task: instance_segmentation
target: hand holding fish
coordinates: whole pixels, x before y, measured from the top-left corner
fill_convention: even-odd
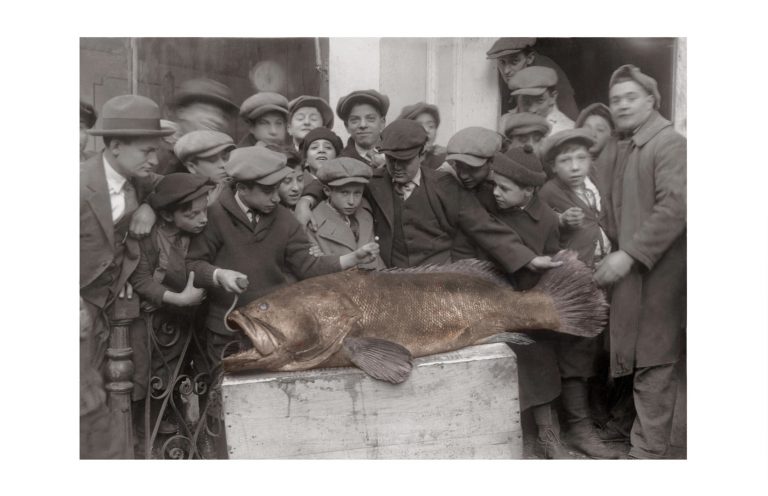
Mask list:
[[[594,279],[599,287],[609,286],[617,282],[627,275],[631,269],[634,263],[634,259],[624,251],[620,250],[611,253],[597,265],[597,269],[594,275]]]
[[[216,273],[217,281],[227,292],[241,294],[248,286],[248,280],[245,274],[236,271],[219,268]]]
[[[136,239],[140,239],[146,237],[150,232],[156,221],[156,215],[153,209],[148,204],[144,203],[138,207],[131,218],[131,222],[129,227],[129,231],[132,237]]]
[[[534,272],[541,272],[553,268],[561,266],[564,263],[561,261],[552,261],[551,256],[538,256],[531,260],[525,267],[530,270]]]
[[[584,218],[584,214],[581,208],[577,207],[571,207],[559,215],[559,222],[561,227],[565,227],[569,228],[574,229],[581,227]]]

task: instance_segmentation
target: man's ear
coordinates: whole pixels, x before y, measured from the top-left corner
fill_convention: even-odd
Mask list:
[[[110,144],[106,147],[113,156],[118,156],[121,149],[122,143],[119,139],[115,138],[114,138],[108,143]]]
[[[534,61],[536,53],[535,51],[531,51],[526,57],[526,67],[530,66]]]
[[[324,193],[326,197],[330,197],[330,195],[332,191],[330,187],[326,185],[323,185],[322,188]]]
[[[160,216],[165,222],[169,223],[173,223],[173,215],[165,210],[160,210],[157,212]]]
[[[552,98],[556,100],[558,97],[558,90],[554,89],[556,90],[551,90],[550,93],[552,97]]]
[[[190,173],[195,173],[196,162],[193,160],[187,160],[183,162],[183,164],[187,169]]]

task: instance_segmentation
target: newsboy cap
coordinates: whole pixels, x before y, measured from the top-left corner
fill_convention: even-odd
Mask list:
[[[269,112],[278,112],[287,116],[289,112],[288,107],[289,103],[286,97],[280,94],[272,92],[259,92],[246,99],[241,105],[240,110],[240,116],[247,121],[254,121],[263,115]]]
[[[230,88],[224,84],[214,80],[206,78],[198,78],[185,81],[181,84],[172,101],[171,106],[174,109],[196,102],[210,103],[216,105],[229,113],[235,113],[238,109],[237,105],[232,102],[232,94]]]
[[[174,152],[179,159],[183,162],[191,158],[198,157],[208,157],[227,149],[234,149],[235,145],[232,138],[228,135],[224,133],[210,130],[198,130],[187,133],[178,140],[174,147]]]
[[[576,128],[561,131],[550,136],[544,140],[541,149],[541,154],[545,162],[550,163],[555,159],[562,146],[570,142],[574,142],[582,144],[588,149],[595,145],[596,141],[591,131],[584,128]]]
[[[287,158],[284,154],[273,151],[263,146],[250,146],[233,150],[228,161],[224,167],[227,174],[236,181],[245,181],[254,180],[261,185],[270,186],[278,183],[293,170],[286,166]]]
[[[495,173],[503,176],[513,181],[520,186],[532,186],[536,187],[541,186],[546,182],[547,177],[540,160],[530,147],[519,147],[508,150],[505,154],[498,153],[494,155],[491,168]]]
[[[121,95],[112,98],[105,103],[102,108],[101,128],[88,129],[87,133],[95,136],[138,137],[158,137],[171,135],[175,131],[161,128],[160,121],[160,110],[157,104],[151,99],[137,95]]]
[[[388,96],[384,95],[373,89],[367,90],[358,90],[340,98],[337,104],[336,111],[337,115],[345,122],[346,122],[354,105],[363,103],[367,103],[373,106],[379,111],[382,117],[386,117],[390,103]]]
[[[206,177],[194,174],[184,173],[172,173],[163,177],[156,186],[154,192],[148,197],[148,201],[151,207],[155,210],[163,209],[176,204],[182,204],[193,200],[206,194],[214,188],[214,182]]]
[[[397,119],[387,126],[381,133],[381,142],[379,149],[386,155],[399,160],[405,160],[410,159],[417,155],[427,141],[428,137],[427,133],[421,125],[415,121],[404,119]]]
[[[446,146],[447,152],[445,160],[457,160],[473,167],[479,167],[483,165],[501,149],[502,142],[502,138],[500,134],[489,129],[478,127],[469,127],[459,131],[450,138]]]
[[[301,150],[302,157],[306,158],[307,151],[312,142],[320,139],[324,139],[330,142],[334,148],[337,156],[340,154],[344,146],[340,137],[329,128],[322,127],[320,128],[316,128],[311,131],[302,139]]]
[[[438,128],[440,124],[440,114],[437,106],[423,102],[419,102],[414,104],[405,106],[398,117],[398,119],[406,119],[415,120],[420,114],[427,113],[433,117]]]
[[[541,95],[549,88],[557,85],[558,79],[556,71],[552,68],[540,66],[529,66],[515,73],[509,81],[509,85],[512,95]]]
[[[654,109],[658,109],[660,104],[661,97],[659,92],[657,83],[655,79],[641,72],[640,69],[633,65],[628,64],[620,67],[612,74],[609,84],[609,89],[613,87],[617,82],[617,80],[627,78],[635,81],[649,93],[654,96]]]
[[[487,59],[494,59],[499,58],[522,51],[526,48],[533,46],[536,42],[536,38],[525,38],[520,37],[516,38],[499,38],[487,53]]]
[[[546,136],[550,131],[551,127],[545,118],[537,114],[526,112],[508,112],[501,118],[501,129],[504,135],[508,138],[517,135],[528,134],[534,132],[539,132]]]
[[[606,120],[613,130],[615,127],[609,107],[602,103],[596,102],[586,107],[579,113],[574,126],[577,128],[583,127],[586,120],[589,116],[596,115],[602,117]]]
[[[339,186],[350,183],[356,183],[367,184],[372,176],[372,168],[365,163],[359,160],[349,157],[339,157],[327,161],[321,165],[317,172],[317,179],[322,183],[328,186]]]
[[[300,108],[309,107],[317,109],[320,113],[323,121],[323,127],[332,128],[334,121],[334,114],[329,104],[322,98],[314,96],[302,95],[290,101],[288,105],[289,116],[289,121]]]
[[[93,106],[86,102],[80,99],[80,122],[84,123],[87,129],[92,128],[97,121],[98,115]]]

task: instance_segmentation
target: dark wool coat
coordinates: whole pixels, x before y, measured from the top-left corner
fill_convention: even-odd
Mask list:
[[[683,339],[684,296],[686,291],[686,172],[687,165],[686,139],[674,130],[672,124],[655,111],[629,140],[621,142],[611,137],[599,159],[602,163],[598,167],[602,184],[611,185],[604,193],[604,226],[615,247],[628,253],[636,262],[628,275],[613,287],[610,318],[611,368],[613,376],[629,375],[636,368],[675,363],[681,350]]]
[[[269,214],[262,214],[260,221],[253,228],[247,216],[236,202],[233,189],[224,189],[217,202],[208,209],[208,223],[204,231],[191,240],[187,260],[187,271],[195,271],[195,286],[208,288],[209,312],[205,325],[212,331],[226,335],[230,334],[224,324],[224,316],[236,296],[213,283],[213,273],[216,268],[235,270],[247,275],[250,285],[238,298],[238,306],[246,305],[255,299],[288,283],[285,273],[294,273],[300,280],[341,270],[338,256],[326,256],[317,258],[309,254],[310,243],[304,231],[290,211],[280,205]]]

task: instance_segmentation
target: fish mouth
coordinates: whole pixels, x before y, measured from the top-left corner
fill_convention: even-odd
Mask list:
[[[253,345],[253,351],[250,358],[262,358],[273,354],[278,347],[275,337],[271,331],[269,326],[264,323],[246,316],[242,314],[239,310],[235,310],[226,317],[227,323],[232,329],[242,331],[250,340]],[[253,356],[253,352],[258,353],[258,357]]]

